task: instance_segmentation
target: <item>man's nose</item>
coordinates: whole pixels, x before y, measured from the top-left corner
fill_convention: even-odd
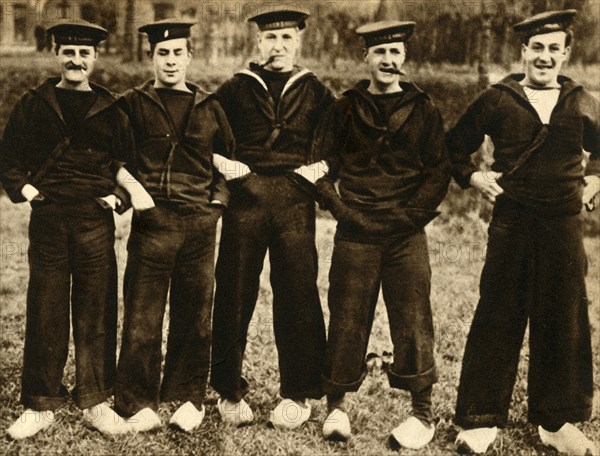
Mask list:
[[[540,55],[540,59],[541,59],[546,62],[550,60],[550,53],[549,49],[543,49]]]
[[[273,48],[277,50],[281,50],[283,47],[283,39],[281,38],[276,38]]]
[[[389,65],[391,64],[391,55],[387,52],[382,55],[382,61],[381,59],[382,64]]]
[[[72,62],[76,65],[80,65],[82,61],[82,59],[81,55],[77,52],[76,51],[72,58]]]

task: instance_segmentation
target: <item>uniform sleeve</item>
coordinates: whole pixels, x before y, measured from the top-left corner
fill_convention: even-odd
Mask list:
[[[473,173],[478,170],[477,166],[473,163],[471,155],[478,150],[483,142],[492,122],[492,114],[497,103],[499,95],[498,91],[494,89],[488,89],[472,103],[458,121],[456,125],[450,130],[446,136],[446,143],[452,167],[452,175],[456,181],[462,188],[466,188],[470,187],[470,178]]]
[[[132,106],[131,97],[134,92],[135,91],[131,90],[124,93],[117,102],[120,110],[122,111],[126,118],[126,122],[124,126],[122,139],[123,143],[122,155],[124,166],[132,175],[136,176],[136,146],[135,133],[131,121],[134,110]]]
[[[442,117],[438,109],[434,106],[428,103],[426,116],[423,127],[423,133],[421,145],[421,161],[423,164],[423,169],[422,173],[423,179],[422,185],[407,204],[407,207],[432,211],[436,209],[446,195],[451,176],[450,175],[450,163],[445,142],[443,123]]]
[[[330,108],[335,101],[335,98],[332,91],[326,86],[322,82],[318,81],[321,87],[322,94],[321,92],[318,104],[318,110],[319,116],[317,120],[317,127],[315,129],[311,143],[310,163],[315,163],[324,160],[322,156],[319,152],[318,148],[312,146],[315,141],[316,135],[319,134],[318,128],[327,114]]]
[[[226,116],[231,119],[239,109],[239,105],[236,87],[236,78],[234,77],[223,83],[212,96],[217,100]]]
[[[116,140],[115,145],[115,155],[113,165],[113,169],[115,176],[121,167],[125,167],[131,174],[133,172],[132,167],[134,160],[135,141],[133,129],[129,117],[130,112],[130,107],[126,98],[122,95],[117,101],[117,115],[119,116],[118,129],[118,135],[115,135]],[[131,207],[131,198],[129,192],[117,181],[112,192],[121,200],[122,204],[118,209],[116,213],[122,213]]]
[[[225,110],[221,101],[217,98],[214,99],[214,114],[218,127],[217,131],[213,140],[213,153],[221,155],[229,159],[234,159],[235,153],[235,138]]]
[[[213,149],[212,153],[221,155],[227,158],[233,157],[236,145],[235,138],[227,117],[218,99],[216,97],[212,102],[212,108],[213,114],[217,127],[213,141]],[[213,165],[213,179],[211,185],[211,199],[220,201],[227,206],[229,199],[229,192],[226,180],[222,174]]]
[[[590,94],[586,92],[585,102],[583,111],[584,115],[583,146],[586,151],[590,153],[589,161],[586,167],[585,175],[596,175],[600,177],[600,102]]]
[[[340,167],[340,153],[345,147],[347,139],[347,127],[346,104],[343,99],[330,104],[316,129],[313,141],[311,154],[315,159],[315,161],[326,161],[329,168],[328,174],[325,178],[335,181]]]
[[[128,116],[125,111],[119,108],[118,112],[119,118],[118,124],[119,128],[118,143],[116,144],[115,159],[123,164],[124,164],[130,161],[133,155],[134,139],[133,129]]]
[[[318,161],[325,160],[328,165],[328,173],[316,181],[315,185],[318,191],[318,204],[324,210],[329,210],[337,221],[349,220],[351,216],[350,211],[342,200],[335,187],[341,163],[340,155],[344,149],[347,139],[347,104],[344,99],[340,99],[330,105],[320,122],[316,130],[313,142],[313,156],[318,157]]]
[[[22,97],[17,103],[13,109],[6,124],[0,146],[0,179],[5,190],[12,202],[16,203],[25,202],[26,200],[21,193],[23,186],[29,182],[26,166],[25,158],[26,146],[25,136],[27,131],[24,106],[26,101]]]

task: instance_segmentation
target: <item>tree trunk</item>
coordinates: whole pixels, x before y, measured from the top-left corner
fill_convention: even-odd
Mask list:
[[[124,62],[129,62],[134,61],[138,53],[136,47],[134,35],[135,31],[134,29],[135,21],[135,0],[127,0],[124,35],[124,56],[123,58]]]
[[[379,6],[374,18],[375,21],[392,20],[396,20],[402,17],[402,0],[380,0]]]
[[[491,36],[491,16],[486,5],[486,0],[481,0],[481,22],[480,43],[478,61],[478,82],[480,87],[483,88],[489,84],[489,70],[490,58]]]
[[[548,0],[533,0],[533,9],[532,14],[537,14],[548,10]]]

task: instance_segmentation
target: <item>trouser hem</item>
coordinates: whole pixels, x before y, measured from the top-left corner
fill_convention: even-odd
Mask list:
[[[321,388],[306,390],[298,392],[290,391],[286,391],[280,390],[280,396],[285,399],[299,400],[308,399],[312,399],[319,400],[324,396],[324,392]]]
[[[482,415],[455,416],[454,421],[455,424],[465,429],[470,429],[484,427],[505,427],[508,419],[508,415],[487,414]]]
[[[354,392],[358,391],[364,380],[368,372],[364,371],[363,372],[358,380],[348,383],[343,383],[337,382],[329,378],[322,374],[322,389],[325,394],[339,394],[349,392]]]
[[[75,402],[80,409],[85,409],[101,403],[107,400],[113,393],[112,387],[108,389],[84,394],[79,394],[73,391],[72,396]]]
[[[407,390],[413,392],[420,392],[437,382],[438,378],[436,367],[434,366],[430,368],[422,373],[414,375],[404,375],[393,373],[393,364],[388,372],[389,385],[393,388]]]
[[[240,380],[240,384],[238,388],[228,388],[222,387],[216,382],[211,381],[210,386],[220,395],[222,399],[229,400],[235,402],[239,402],[248,394],[249,390],[249,385],[247,381],[242,377]]]
[[[592,412],[592,407],[587,408],[556,411],[555,412],[549,411],[544,413],[532,411],[528,412],[528,421],[533,424],[538,425],[542,425],[548,423],[573,423],[587,421],[591,418]]]
[[[22,397],[21,402],[24,407],[37,411],[55,411],[67,402],[70,396],[58,397],[48,397],[36,396],[34,397]]]
[[[161,402],[174,402],[178,401],[183,402],[190,402],[196,406],[199,410],[203,404],[205,399],[205,395],[199,391],[194,391],[179,389],[181,390],[172,390],[165,393],[161,393],[160,398]]]

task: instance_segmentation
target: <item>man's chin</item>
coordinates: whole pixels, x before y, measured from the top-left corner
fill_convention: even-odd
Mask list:
[[[548,74],[543,74],[545,75],[536,75],[532,77],[529,78],[532,84],[539,87],[543,87],[553,84],[556,79],[556,77],[553,73],[552,75]]]
[[[159,78],[158,81],[162,86],[167,87],[173,87],[177,85],[177,82],[174,81],[170,79]]]
[[[69,84],[74,85],[89,81],[87,76],[82,74],[74,76],[68,75],[68,74],[63,76],[63,80]]]
[[[282,72],[289,71],[293,68],[293,64],[286,65],[284,62],[280,62],[276,60],[265,67],[265,68],[270,71],[277,72]]]
[[[399,79],[399,76],[395,74],[383,72],[379,71],[372,75],[372,76],[375,81],[379,84],[384,85],[391,85],[397,83]]]
[[[178,78],[166,76],[167,77],[162,77],[158,78],[161,83],[167,86],[175,86],[180,83],[180,78]]]

